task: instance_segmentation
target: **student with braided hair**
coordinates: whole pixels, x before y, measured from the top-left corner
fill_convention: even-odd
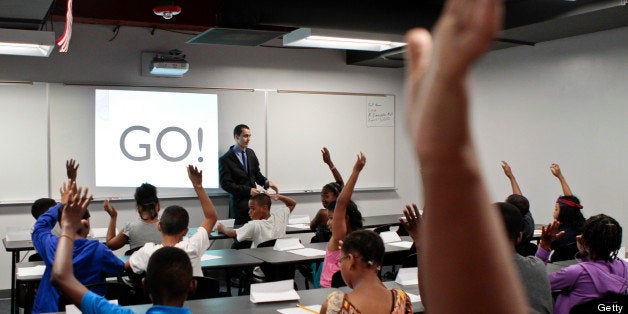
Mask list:
[[[552,290],[561,290],[556,300],[554,314],[566,314],[575,305],[610,294],[626,294],[628,290],[628,262],[617,256],[622,241],[622,228],[616,220],[609,216],[600,213],[586,220],[582,228],[582,235],[577,235],[577,244],[578,252],[575,256],[580,262],[548,275]],[[549,245],[547,241],[560,234],[554,224],[544,231],[537,256],[546,262],[549,255]]]
[[[144,183],[136,189],[134,197],[136,201],[136,208],[140,219],[136,221],[126,223],[123,229],[115,236],[117,216],[117,211],[115,207],[111,205],[109,200],[105,200],[103,205],[104,209],[110,216],[110,222],[108,226],[106,245],[112,250],[116,250],[122,247],[128,242],[131,251],[137,250],[146,244],[151,242],[156,244],[160,244],[162,240],[162,236],[157,227],[159,221],[158,214],[160,210],[160,205],[156,187],[148,183]]]

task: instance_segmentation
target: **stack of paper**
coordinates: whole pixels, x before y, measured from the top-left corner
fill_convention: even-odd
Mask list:
[[[9,229],[9,227],[6,234],[6,241],[30,241],[31,239],[31,232],[30,228],[17,228],[13,229],[13,228]]]
[[[416,267],[413,267],[409,268],[403,268],[399,269],[395,282],[401,285],[418,285],[418,268]]]
[[[213,231],[215,231],[217,230],[217,226],[220,222],[221,223],[226,227],[231,228],[235,227],[234,226],[235,219],[227,219],[223,220],[217,220],[213,228]]]
[[[250,301],[254,303],[273,302],[282,301],[297,300],[301,298],[294,289],[294,279],[281,281],[256,284],[250,285]]]
[[[43,276],[44,272],[45,272],[46,266],[44,265],[37,265],[39,266],[27,267],[19,267],[17,271],[17,275],[21,277],[28,276]]]
[[[388,231],[386,232],[382,232],[381,231],[380,236],[385,244],[387,244],[395,246],[409,249],[412,246],[413,242],[409,241],[402,241],[398,234],[396,232],[392,231]]]
[[[308,224],[308,226],[310,222],[310,218],[309,215],[290,215],[288,224],[292,225],[293,224]]]
[[[305,248],[304,247],[300,242],[299,238],[280,238],[282,239],[277,239],[273,248],[274,250],[283,251],[299,249]]]
[[[287,252],[307,257],[322,256],[324,256],[326,252],[323,250],[316,249],[310,248],[303,248],[301,249],[291,250]]]

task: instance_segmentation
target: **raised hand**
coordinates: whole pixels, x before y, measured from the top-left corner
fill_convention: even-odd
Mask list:
[[[202,186],[202,171],[198,170],[196,166],[188,165],[187,169],[188,175],[188,176],[194,187],[201,186]]]
[[[75,231],[79,231],[82,226],[81,221],[87,208],[93,199],[93,195],[88,195],[89,188],[79,187],[77,191],[70,194],[69,201],[64,205],[61,224],[64,229],[68,227]]]
[[[112,205],[110,204],[110,200],[108,199],[106,199],[103,204],[103,209],[108,213],[111,218],[113,218],[117,217],[117,212],[116,208]]]
[[[78,169],[80,165],[73,159],[70,159],[66,161],[66,170],[68,179],[72,181],[76,181],[77,177]]]
[[[507,162],[502,160],[501,163],[502,168],[505,174],[508,178],[513,178],[514,176],[512,172],[511,168]]]
[[[557,239],[563,236],[565,232],[565,230],[558,232],[559,225],[560,227],[560,222],[554,221],[546,226],[542,226],[541,231],[541,237],[539,245],[546,250],[550,250],[552,242]]]
[[[361,152],[357,155],[357,159],[356,162],[354,166],[354,171],[361,171],[364,167],[366,163],[366,158],[362,152]]]
[[[562,177],[562,173],[560,167],[557,163],[552,163],[550,166],[550,170],[553,175],[558,178]]]
[[[279,194],[279,191],[277,186],[271,181],[269,181],[269,188],[270,188],[275,191],[276,194]]]
[[[326,147],[323,147],[321,151],[323,160],[326,164],[330,165],[330,163],[332,163],[329,151],[328,150]]]
[[[67,204],[72,194],[76,192],[76,181],[70,180],[68,181],[63,183],[62,187],[60,188],[61,202],[63,204]]]
[[[408,203],[403,211],[405,219],[399,217],[399,220],[402,225],[407,231],[412,238],[414,242],[418,245],[419,241],[420,228],[422,221],[422,216],[418,209],[417,205],[414,203],[412,203],[412,209]]]

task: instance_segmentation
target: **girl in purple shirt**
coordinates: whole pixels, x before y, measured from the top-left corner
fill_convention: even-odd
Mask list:
[[[621,244],[622,234],[622,228],[616,220],[604,214],[599,214],[586,220],[582,228],[582,235],[577,236],[578,253],[576,255],[579,263],[550,274],[549,278],[552,290],[560,290],[554,308],[554,314],[567,314],[573,306],[594,299],[610,294],[626,294],[628,290],[628,262],[617,256]],[[544,230],[536,256],[547,262],[549,251],[547,241],[556,236],[560,237],[563,232],[555,233],[557,226],[552,224],[546,228]]]

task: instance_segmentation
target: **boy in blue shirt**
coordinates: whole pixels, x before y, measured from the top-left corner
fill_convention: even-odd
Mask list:
[[[52,272],[52,284],[60,290],[68,300],[79,307],[83,313],[133,313],[133,311],[115,304],[111,304],[104,298],[90,291],[78,281],[74,274],[72,255],[75,242],[73,235],[82,228],[81,219],[92,199],[91,195],[87,198],[87,190],[81,195],[82,187],[75,193],[71,193],[68,203],[63,207],[64,214],[62,220],[62,233],[59,239]],[[195,291],[196,283],[192,276],[192,267],[189,258],[185,252],[175,247],[164,247],[154,252],[149,259],[146,278],[143,283],[155,305],[150,308],[146,313],[190,313],[189,309],[181,307],[189,294]]]
[[[59,292],[50,284],[51,271],[56,249],[60,238],[51,232],[58,221],[62,221],[64,214],[62,208],[67,203],[72,191],[72,187],[76,184],[71,180],[70,186],[64,185],[61,189],[61,201],[40,216],[34,226],[32,237],[33,244],[47,266],[39,286],[33,307],[33,313],[58,312]],[[124,263],[117,257],[103,244],[96,240],[85,239],[90,230],[89,213],[86,208],[80,218],[77,227],[73,232],[61,236],[70,237],[75,244],[72,253],[72,263],[77,270],[76,277],[82,284],[100,283],[105,281],[107,277],[113,277],[122,275],[124,271]],[[105,294],[104,288],[97,293]]]

